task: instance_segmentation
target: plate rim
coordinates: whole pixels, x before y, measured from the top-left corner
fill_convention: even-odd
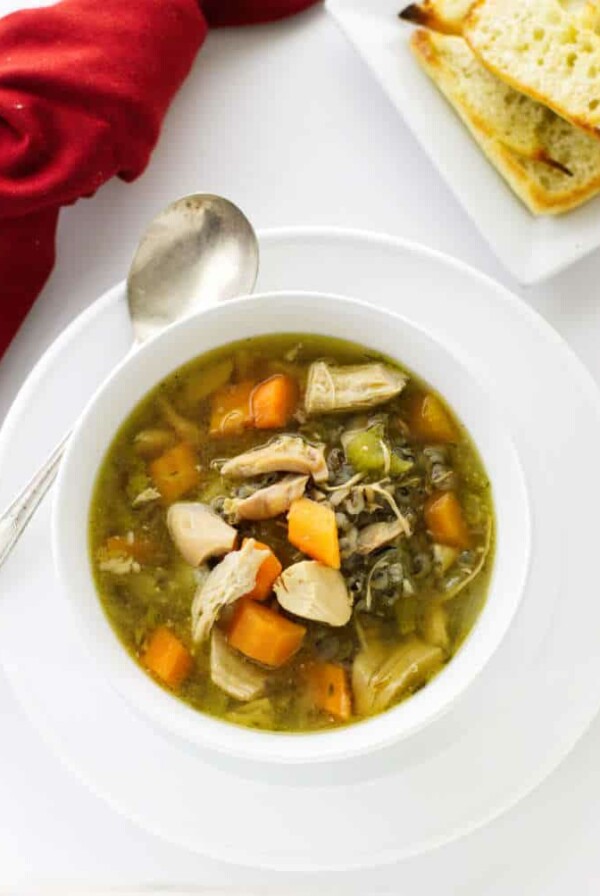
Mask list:
[[[466,261],[434,247],[384,231],[333,225],[293,225],[257,229],[258,241],[283,241],[307,237],[343,239],[354,239],[407,250],[441,262],[479,280],[483,284],[494,289],[500,298],[514,307],[524,319],[528,319],[538,329],[554,339],[576,364],[587,383],[586,388],[591,389],[600,398],[600,387],[587,367],[569,343],[541,314],[513,291],[492,276]],[[6,438],[6,432],[11,430],[14,407],[31,391],[33,382],[38,380],[47,364],[62,351],[63,345],[90,320],[101,312],[105,305],[117,302],[126,282],[125,277],[108,288],[73,318],[42,353],[27,374],[10,405],[0,427],[0,453]]]

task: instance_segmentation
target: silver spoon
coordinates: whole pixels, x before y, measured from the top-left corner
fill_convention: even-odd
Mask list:
[[[224,198],[208,194],[193,194],[176,200],[154,218],[141,239],[132,262],[127,281],[127,296],[134,336],[133,350],[169,326],[210,304],[252,292],[257,278],[259,257],[258,241],[251,225],[239,208]],[[13,502],[0,516],[0,567],[6,560],[56,476],[65,449],[70,437],[69,432]]]

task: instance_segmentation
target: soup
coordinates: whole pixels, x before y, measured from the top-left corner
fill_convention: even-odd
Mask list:
[[[471,629],[485,601],[493,555],[493,510],[490,484],[473,442],[444,400],[414,374],[361,346],[315,335],[290,334],[252,338],[220,348],[176,370],[143,399],[119,430],[99,471],[91,508],[90,545],[95,581],[106,614],[126,649],[155,681],[198,710],[239,725],[282,732],[317,731],[353,723],[389,709],[422,688],[450,661]]]

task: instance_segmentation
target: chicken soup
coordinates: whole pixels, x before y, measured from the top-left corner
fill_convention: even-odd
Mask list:
[[[124,647],[156,682],[198,710],[239,725],[282,732],[317,731],[355,722],[391,708],[425,686],[452,658],[471,629],[485,601],[493,555],[494,527],[491,485],[470,436],[440,396],[413,373],[361,346],[314,335],[279,335],[247,339],[202,356],[168,376],[134,409],[115,437],[99,472],[91,509],[90,548],[96,584],[104,609]]]

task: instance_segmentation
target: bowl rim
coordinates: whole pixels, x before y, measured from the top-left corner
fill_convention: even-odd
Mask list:
[[[86,555],[89,582],[108,637],[102,640],[100,650],[111,669],[114,663],[118,675],[110,675],[110,682],[132,710],[152,722],[165,733],[181,738],[199,748],[219,751],[237,758],[285,763],[318,762],[349,758],[382,748],[416,733],[448,710],[477,677],[502,642],[518,609],[527,581],[532,537],[530,504],[524,473],[510,431],[504,422],[504,437],[512,449],[514,470],[519,480],[525,539],[518,592],[485,652],[466,674],[459,674],[464,664],[458,661],[475,638],[488,604],[487,600],[466,640],[448,664],[426,687],[405,701],[374,717],[329,731],[304,733],[257,731],[215,718],[193,708],[157,685],[131,656],[119,639],[105,613],[91,574],[88,551]],[[58,475],[52,513],[52,547],[59,581],[87,642],[97,649],[97,630],[72,594],[69,549],[64,522],[66,503],[60,499],[68,486],[69,471],[77,454],[79,440],[89,424],[99,400],[119,382],[123,372],[141,356],[145,356],[207,316],[234,312],[236,308],[250,303],[290,300],[329,302],[394,320],[400,325],[414,331],[473,380],[467,364],[459,357],[452,343],[428,329],[396,312],[373,303],[336,293],[291,289],[256,293],[206,307],[192,316],[173,325],[157,337],[127,355],[95,392],[86,405],[75,427]],[[452,668],[456,681],[445,700],[434,701],[431,694],[438,695],[440,681],[448,682]],[[143,395],[190,359],[183,359],[144,390]],[[412,721],[401,726],[393,725],[400,714],[407,715],[407,707],[411,707]],[[496,553],[487,596],[493,591],[498,558]],[[106,452],[124,417],[114,427],[102,453]],[[211,346],[216,349],[233,341],[220,339]],[[499,427],[504,418],[496,413],[494,417]],[[92,490],[98,471],[96,465],[92,478]],[[123,283],[113,288],[125,290]],[[139,398],[133,402],[131,409],[137,405]],[[461,417],[453,402],[453,410]],[[271,332],[283,332],[275,327]]]

